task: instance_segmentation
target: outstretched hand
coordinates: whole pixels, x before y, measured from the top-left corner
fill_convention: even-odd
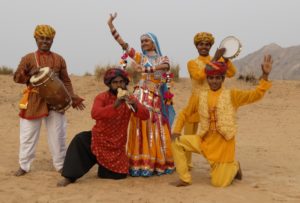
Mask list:
[[[261,65],[262,70],[262,74],[261,78],[265,80],[268,80],[269,73],[271,72],[272,68],[273,61],[271,55],[265,55],[264,58],[263,63]]]
[[[272,68],[273,61],[271,55],[265,55],[264,58],[264,60],[262,64],[261,65],[263,73],[263,74],[267,74],[267,75],[271,72]]]
[[[86,106],[85,106],[83,102],[80,103],[76,106],[75,107],[76,110],[81,110],[81,111],[85,109]]]
[[[117,17],[117,13],[115,12],[114,14],[110,14],[110,16],[108,22],[109,25],[112,25],[113,20]]]
[[[85,109],[85,106],[83,102],[85,100],[81,98],[80,97],[76,95],[72,97],[72,107],[77,110],[81,110],[81,111]]]

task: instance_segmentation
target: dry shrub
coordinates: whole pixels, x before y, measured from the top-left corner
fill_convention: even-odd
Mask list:
[[[258,82],[258,78],[255,78],[257,77],[253,74],[255,73],[249,73],[245,75],[240,74],[237,79],[240,80],[251,83],[252,84],[257,84]]]
[[[11,75],[15,72],[14,71],[12,68],[5,66],[0,66],[0,74],[3,75]]]
[[[102,81],[105,73],[109,68],[113,68],[117,66],[108,65],[104,66],[100,65],[97,65],[95,68],[94,74],[97,81]],[[131,80],[133,84],[137,84],[141,77],[141,74],[138,73],[134,71],[134,67],[133,69],[129,64],[126,68],[126,70],[128,73]],[[174,74],[174,81],[178,81],[179,80],[179,76],[180,68],[178,64],[176,65],[171,65],[170,71]],[[87,74],[86,72],[85,76]]]
[[[92,74],[88,72],[85,72],[83,76],[92,76]]]
[[[96,65],[94,73],[95,77],[97,81],[102,81],[105,73],[109,68],[113,68],[113,66],[108,64],[109,65],[104,66],[100,65]]]
[[[174,78],[173,79],[175,82],[179,80],[180,74],[180,67],[177,63],[176,65],[171,65],[170,70],[172,74],[173,72]]]
[[[244,75],[240,74],[237,79],[240,80],[245,80],[245,79]]]

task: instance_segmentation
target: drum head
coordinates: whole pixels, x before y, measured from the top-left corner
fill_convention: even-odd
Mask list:
[[[36,83],[46,76],[50,71],[50,68],[48,67],[42,67],[44,68],[40,68],[38,73],[37,74],[32,76],[30,79],[30,83],[34,84],[35,83]]]
[[[220,48],[225,48],[226,50],[224,54],[223,55],[224,58],[232,58],[236,57],[239,53],[241,49],[241,45],[239,40],[235,37],[233,36],[229,36],[222,40],[221,45],[220,43]]]

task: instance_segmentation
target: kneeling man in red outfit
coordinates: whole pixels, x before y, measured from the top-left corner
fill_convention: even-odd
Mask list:
[[[65,186],[76,181],[79,178],[89,171],[95,164],[98,164],[98,175],[101,178],[116,179],[121,179],[126,178],[129,168],[128,158],[126,152],[127,130],[130,117],[133,112],[136,117],[146,121],[149,117],[149,113],[146,107],[139,103],[134,97],[127,94],[118,95],[118,89],[122,88],[121,92],[125,92],[125,91],[129,82],[128,75],[124,70],[117,68],[111,68],[105,73],[104,82],[109,88],[109,90],[101,93],[95,98],[91,113],[92,118],[97,121],[91,131],[82,132],[76,135],[71,142],[68,148],[62,172],[63,179],[58,182],[56,186]]]

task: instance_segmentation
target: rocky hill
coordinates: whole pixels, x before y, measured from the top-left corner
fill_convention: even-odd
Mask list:
[[[265,46],[258,50],[238,60],[235,60],[234,63],[237,67],[239,72],[238,75],[249,75],[253,74],[256,76],[260,76],[261,72],[261,67],[260,65],[265,54],[271,54],[273,58],[273,69],[270,75],[270,79],[285,80],[300,80],[300,46],[294,46],[286,48],[283,48],[278,45],[274,43],[269,45]]]

